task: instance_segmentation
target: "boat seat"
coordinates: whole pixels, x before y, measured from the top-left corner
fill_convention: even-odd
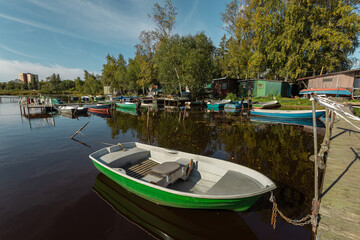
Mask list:
[[[228,170],[225,175],[206,192],[203,194],[208,195],[225,195],[240,194],[244,194],[258,191],[259,189],[264,188],[262,184],[255,179],[252,178],[246,175],[236,171]]]
[[[189,160],[190,163],[185,165],[181,164],[177,162],[165,162],[161,164],[154,166],[149,173],[142,178],[142,180],[153,183],[160,186],[167,187],[168,185],[173,183],[180,179],[184,180],[184,181],[189,177],[191,169],[193,168],[192,160]]]
[[[134,148],[126,149],[118,151],[111,152],[109,148],[110,153],[105,155],[101,157],[100,158],[101,161],[109,166],[109,167],[116,168],[124,166],[127,164],[132,164],[139,161],[146,159],[150,155],[150,151],[135,147]]]

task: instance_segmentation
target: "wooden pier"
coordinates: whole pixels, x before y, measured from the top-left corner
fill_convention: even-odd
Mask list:
[[[322,190],[320,208],[320,217],[319,226],[317,232],[317,239],[326,240],[340,239],[344,240],[349,239],[360,239],[360,131],[358,130],[342,119],[337,119],[333,126],[329,152],[327,157],[325,175]],[[355,125],[360,126],[359,122],[353,122]]]

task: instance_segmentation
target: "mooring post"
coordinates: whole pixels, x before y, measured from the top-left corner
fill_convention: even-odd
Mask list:
[[[311,98],[312,104],[312,111],[313,125],[314,145],[314,198],[312,202],[312,214],[313,218],[312,225],[312,229],[314,233],[316,232],[318,215],[319,210],[318,189],[318,159],[317,138],[316,117],[316,111],[315,100],[312,96]]]
[[[333,110],[331,112],[331,127],[333,127],[333,124],[335,119],[333,118],[335,118],[335,114]]]
[[[147,129],[149,132],[149,120],[150,110],[150,106],[148,106],[147,117]]]
[[[86,128],[86,125],[90,122],[86,122],[79,130],[70,137],[70,139],[73,139],[85,126]]]
[[[330,140],[330,125],[329,121],[330,113],[328,108],[326,108],[326,134],[325,138],[326,140],[326,144],[328,144]]]

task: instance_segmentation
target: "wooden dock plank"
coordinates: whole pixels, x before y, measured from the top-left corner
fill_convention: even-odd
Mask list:
[[[360,149],[360,131],[355,128],[345,121],[340,118],[334,125],[330,144],[330,148],[327,160],[320,207],[320,220],[318,230],[318,239],[360,239]],[[353,122],[358,126],[360,126],[360,122]]]

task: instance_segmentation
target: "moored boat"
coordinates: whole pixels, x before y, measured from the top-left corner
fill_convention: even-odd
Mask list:
[[[87,113],[88,109],[87,107],[70,106],[59,106],[58,109],[61,113],[66,113],[74,115],[85,114]]]
[[[224,108],[227,109],[237,109],[248,108],[249,106],[248,101],[237,101],[235,102],[231,102],[224,105]]]
[[[253,115],[266,117],[279,118],[283,118],[302,119],[311,119],[312,117],[312,110],[276,110],[266,109],[268,110],[262,109],[254,109],[250,111],[252,116]],[[316,117],[317,119],[325,115],[325,110],[317,110],[316,113]]]
[[[210,109],[219,109],[224,108],[225,104],[230,103],[231,101],[230,99],[226,99],[226,100],[215,101],[211,101],[206,103],[207,104],[207,108]]]
[[[265,102],[255,103],[252,104],[252,108],[257,109],[269,109],[278,108],[282,105],[277,101],[276,100],[274,101],[269,101]]]
[[[351,92],[348,90],[344,88],[318,88],[314,89],[310,88],[311,89],[304,89],[299,92],[300,95],[309,95],[313,94],[331,96],[351,96]]]
[[[135,109],[139,107],[141,105],[135,102],[117,102],[116,105],[117,107],[122,108],[131,109]]]
[[[111,104],[98,104],[96,105],[90,106],[88,107],[88,111],[95,113],[106,114],[108,114],[111,106]]]
[[[107,176],[129,191],[141,197],[158,204],[168,206],[182,208],[215,209],[225,209],[237,211],[243,211],[247,209],[262,195],[276,188],[275,184],[268,178],[262,174],[249,168],[230,162],[208,157],[157,147],[136,142],[130,142],[104,148],[89,155],[90,158],[98,169]]]

